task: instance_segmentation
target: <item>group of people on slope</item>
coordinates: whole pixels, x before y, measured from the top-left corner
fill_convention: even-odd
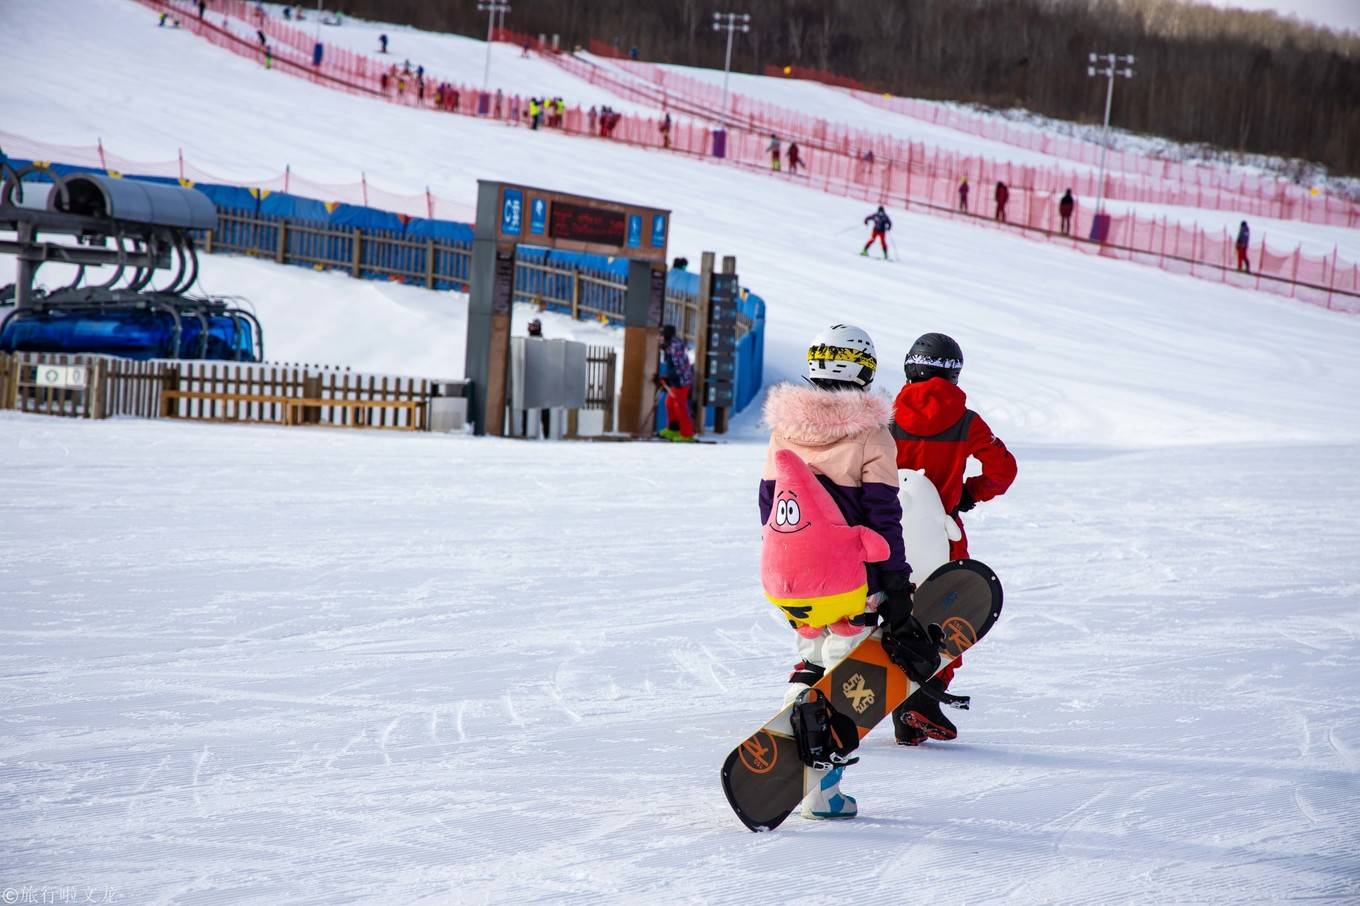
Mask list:
[[[772,431],[758,495],[762,526],[770,520],[774,502],[776,452],[790,449],[809,466],[851,526],[865,526],[882,536],[889,549],[888,559],[867,565],[866,597],[862,614],[823,627],[797,626],[796,647],[799,658],[790,677],[789,702],[817,681],[871,632],[877,623],[909,618],[914,590],[909,563],[912,552],[904,549],[898,470],[921,470],[935,487],[945,509],[959,525],[959,540],[950,543],[950,559],[968,557],[968,544],[960,514],[1007,491],[1017,475],[1017,461],[980,415],[967,407],[965,393],[958,385],[964,357],[958,343],[942,333],[926,333],[917,339],[904,358],[906,383],[893,401],[872,391],[878,363],[874,342],[863,329],[839,323],[819,333],[807,349],[805,385],[783,384],[770,388],[763,413]],[[915,746],[928,739],[949,740],[958,734],[929,691],[942,692],[962,662],[960,657],[934,676],[934,689],[917,691],[893,712],[895,738],[900,745]],[[803,806],[802,815],[813,818],[852,818],[858,813],[855,800],[838,789],[844,766],[827,769]],[[981,463],[981,474],[963,478],[970,457]]]
[[[766,147],[766,151],[770,156],[771,171],[779,172],[783,169],[782,162],[786,158],[788,166],[787,171],[790,175],[797,175],[798,168],[806,166],[799,147],[796,142],[790,141],[785,157],[781,157],[782,145],[777,135],[772,133]]]
[[[563,99],[559,97],[547,98],[531,97],[528,101],[526,113],[531,130],[536,130],[542,125],[551,128],[561,128],[565,120],[566,112],[566,105]]]
[[[1067,188],[1058,203],[1059,223],[1059,232],[1065,235],[1070,235],[1071,227],[1071,220],[1075,207],[1075,202],[1071,188]],[[993,195],[995,205],[993,219],[1002,222],[1007,222],[1007,206],[1011,191],[1004,181],[997,181]],[[970,186],[966,176],[961,179],[957,190],[958,198],[958,210],[964,213],[969,213],[969,204]]]
[[[1236,253],[1236,270],[1251,273],[1248,251],[1250,242],[1250,230],[1246,221],[1241,221],[1234,245]],[[1076,201],[1069,186],[1058,201],[1059,231],[1062,235],[1071,235],[1073,216],[1075,212]],[[1006,209],[1009,198],[1009,189],[1004,182],[998,180],[994,192],[995,207],[994,220],[1007,222]],[[968,214],[970,187],[967,177],[962,177],[958,187],[958,210]],[[874,235],[865,246],[865,253],[879,233],[877,223]],[[866,223],[878,215],[870,215]],[[892,228],[889,220],[888,229]],[[884,210],[880,206],[879,213]]]
[[[592,106],[588,113],[588,133],[592,135],[597,134],[601,137],[611,137],[621,118],[621,114],[606,105],[598,108]]]

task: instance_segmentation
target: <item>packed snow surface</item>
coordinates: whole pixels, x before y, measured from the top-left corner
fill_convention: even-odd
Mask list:
[[[996,567],[1008,587],[1005,615],[955,680],[974,700],[955,742],[899,749],[884,727],[870,736],[842,786],[859,799],[861,818],[835,826],[792,818],[774,834],[750,835],[730,813],[717,782],[723,756],[777,708],[793,656],[790,632],[760,595],[755,487],[764,447],[561,444],[126,421],[86,423],[8,414],[0,418],[1,684],[2,886],[85,884],[135,902],[714,902],[831,902],[901,903],[906,890],[944,902],[1264,902],[1360,896],[1354,814],[1360,753],[1357,563],[1360,444],[1272,443],[1135,450],[1020,443],[1017,487],[969,520],[975,553]]]
[[[730,812],[717,782],[722,757],[776,709],[793,656],[791,633],[759,592],[756,487],[765,447],[755,414],[738,417],[730,442],[714,446],[559,443],[122,420],[85,422],[0,412],[0,897],[74,888],[126,902],[865,902],[1262,902],[1360,898],[1354,802],[1360,792],[1360,521],[1360,319],[919,215],[894,212],[897,262],[860,259],[862,206],[757,174],[590,141],[420,113],[317,89],[155,26],[152,12],[128,2],[41,3],[0,4],[0,42],[16,64],[60,60],[38,98],[0,82],[6,130],[51,142],[104,143],[150,159],[185,156],[250,173],[276,172],[284,162],[338,176],[364,169],[471,201],[475,177],[513,179],[673,208],[673,254],[736,254],[742,279],[768,301],[767,381],[796,379],[807,340],[828,322],[858,322],[876,338],[882,393],[898,388],[901,356],[917,333],[944,329],[962,343],[969,400],[1018,454],[1021,475],[1010,493],[968,514],[971,548],[1007,585],[1005,614],[961,670],[955,688],[975,696],[955,742],[900,749],[880,727],[845,780],[862,817],[835,826],[792,818],[774,834],[748,834]],[[251,297],[278,357],[448,377],[460,375],[464,299],[240,259],[211,259],[206,289]]]

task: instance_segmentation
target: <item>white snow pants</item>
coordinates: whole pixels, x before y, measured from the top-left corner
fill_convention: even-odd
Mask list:
[[[810,663],[829,670],[842,660],[870,634],[872,627],[860,628],[842,619],[832,626],[816,629],[805,627],[797,630],[795,645],[800,658]],[[785,704],[790,702],[807,686],[800,683],[790,683],[786,693]],[[868,603],[867,610],[875,611],[882,597],[882,593],[876,593]]]

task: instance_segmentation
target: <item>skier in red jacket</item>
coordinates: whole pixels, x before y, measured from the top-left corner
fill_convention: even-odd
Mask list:
[[[978,504],[1005,493],[1017,475],[1016,459],[977,413],[966,407],[966,395],[957,385],[963,362],[962,350],[952,338],[940,333],[927,333],[915,340],[904,361],[907,382],[894,400],[891,432],[895,440],[898,469],[922,469],[938,491],[942,504],[960,526],[960,539],[950,544],[950,558],[955,559],[968,557],[967,539],[960,516]],[[926,738],[954,739],[958,731],[941,712],[937,701],[920,690],[893,712],[896,739],[902,745],[917,745]],[[940,691],[947,687],[962,659],[958,658],[931,681]],[[963,480],[968,457],[976,458],[982,466],[982,473]]]

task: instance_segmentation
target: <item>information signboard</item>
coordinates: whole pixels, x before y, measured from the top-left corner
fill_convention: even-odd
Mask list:
[[[541,236],[545,234],[547,217],[548,201],[544,198],[535,196],[531,198],[530,207],[530,234]]]
[[[626,216],[623,212],[558,201],[551,204],[548,234],[550,238],[619,246],[624,245]]]
[[[520,190],[507,188],[504,193],[501,214],[501,232],[506,235],[517,236],[522,232],[523,201],[523,194]]]

